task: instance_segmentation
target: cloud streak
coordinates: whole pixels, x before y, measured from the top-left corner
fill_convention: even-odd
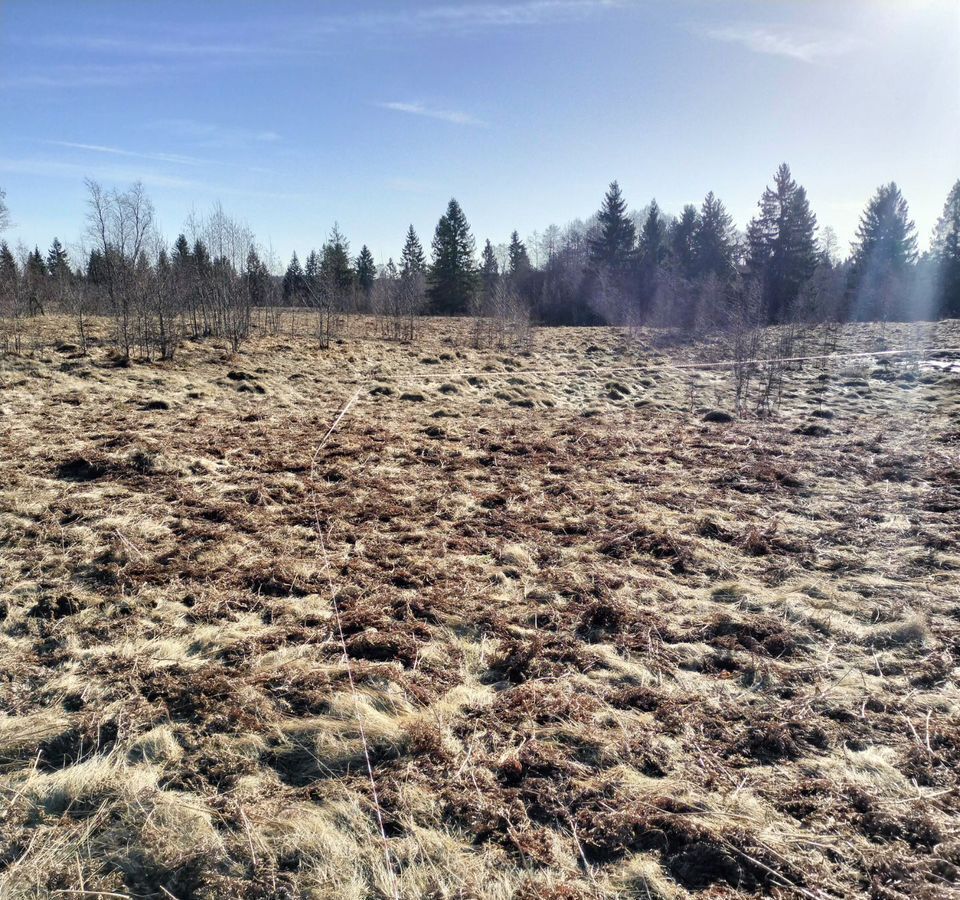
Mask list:
[[[159,36],[145,40],[142,34],[117,36],[52,34],[33,39],[30,44],[43,49],[81,51],[100,56],[107,54],[119,57],[195,57],[205,61],[213,59],[253,62],[265,57],[309,55],[318,52],[314,40],[321,35],[368,31],[467,32],[480,30],[527,27],[583,20],[608,10],[634,5],[637,0],[501,0],[501,2],[447,3],[413,10],[325,14],[291,24],[252,19],[239,22],[233,37],[213,36],[208,40],[185,41],[178,37]]]
[[[728,26],[706,27],[697,29],[702,36],[714,41],[739,45],[752,52],[765,55],[779,56],[808,64],[812,64],[849,53],[862,45],[862,40],[849,35],[789,29],[785,27],[754,24],[737,24]]]
[[[106,182],[129,183],[138,181],[149,187],[187,191],[215,196],[230,196],[275,199],[293,199],[299,195],[287,193],[216,185],[204,180],[184,178],[155,171],[146,171],[124,166],[89,165],[42,158],[18,158],[0,157],[0,172],[28,175],[49,178],[83,179],[89,177]]]
[[[206,122],[190,119],[179,118],[158,120],[149,124],[148,129],[155,131],[160,131],[177,138],[194,142],[197,147],[212,148],[234,147],[252,144],[265,145],[276,144],[282,140],[281,135],[275,131],[267,129],[258,130],[227,126],[212,122]]]
[[[212,161],[184,155],[163,153],[143,153],[110,146],[55,140],[43,140],[43,144],[107,155],[134,158],[180,165],[197,166],[211,165]]]
[[[441,109],[427,106],[419,102],[403,102],[393,101],[375,104],[384,109],[411,115],[443,121],[452,124],[470,126],[486,126],[487,123],[467,113],[459,111]]]

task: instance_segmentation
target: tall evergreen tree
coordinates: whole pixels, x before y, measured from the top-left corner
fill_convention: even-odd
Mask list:
[[[485,301],[489,301],[494,295],[500,274],[498,261],[491,241],[487,239],[481,252],[480,273],[481,290]]]
[[[12,291],[16,284],[19,275],[17,265],[14,257],[6,241],[0,242],[0,291],[5,292]]]
[[[426,274],[427,268],[425,255],[422,245],[412,224],[408,229],[401,257],[400,275],[404,277],[408,277],[415,274]]]
[[[190,258],[195,275],[200,278],[207,278],[212,268],[212,262],[211,257],[206,245],[203,240],[198,238],[194,243]]]
[[[509,270],[509,274],[516,279],[522,279],[531,271],[531,263],[526,246],[519,236],[518,232],[514,230],[511,235],[508,248]]]
[[[960,318],[960,179],[954,185],[948,195],[943,212],[936,225],[931,243],[931,255],[936,267],[936,279],[939,313],[945,317]]]
[[[696,275],[696,236],[699,225],[699,213],[694,205],[688,204],[683,207],[681,215],[673,224],[670,230],[669,237],[670,256],[676,271],[682,277],[691,281]]]
[[[372,254],[366,245],[363,245],[356,261],[356,274],[358,287],[367,295],[372,289],[376,275],[376,265]]]
[[[321,269],[320,256],[316,250],[312,249],[306,259],[303,269],[303,287],[306,294],[311,297],[315,298],[319,298],[322,292],[321,277]]]
[[[304,274],[296,252],[294,250],[289,264],[284,274],[282,290],[285,302],[295,302],[302,297],[305,289]]]
[[[46,265],[49,275],[54,279],[58,281],[62,281],[70,278],[72,273],[70,267],[68,254],[57,238],[55,238],[48,252]]]
[[[805,190],[793,179],[788,164],[782,163],[774,176],[774,186],[766,188],[759,202],[759,215],[750,223],[747,236],[749,273],[759,285],[766,322],[773,323],[785,321],[795,304],[803,285],[812,277],[818,262],[818,247],[816,237],[816,218],[810,209]]]
[[[701,208],[694,239],[695,273],[700,277],[714,276],[722,282],[728,281],[734,273],[735,265],[736,239],[731,217],[727,212],[725,206],[711,191],[705,198]]]
[[[662,266],[669,252],[667,226],[655,198],[651,203],[639,237],[638,252],[640,306],[642,316],[647,313],[656,295]]]
[[[852,315],[857,319],[885,319],[898,317],[906,288],[905,280],[917,258],[917,243],[915,226],[910,218],[907,204],[895,182],[878,187],[863,213],[853,246],[850,291],[853,304]]]
[[[108,266],[103,254],[98,250],[95,249],[90,252],[87,263],[86,270],[86,277],[90,284],[100,287],[107,285],[109,281],[109,271]]]
[[[28,309],[31,315],[44,315],[45,284],[48,274],[44,259],[37,246],[34,251],[28,255],[24,269],[24,278],[27,288]]]
[[[269,295],[269,282],[270,276],[267,267],[260,258],[255,248],[251,246],[246,259],[244,277],[251,306],[265,306]]]
[[[172,263],[174,270],[185,271],[189,266],[191,255],[189,244],[185,235],[182,232],[177,238],[173,246]]]
[[[351,263],[349,252],[349,244],[336,222],[323,246],[321,256],[321,274],[326,285],[342,294],[347,292],[353,287],[355,280],[355,273]]]
[[[433,259],[429,272],[429,285],[428,294],[431,313],[443,315],[459,315],[467,313],[477,285],[477,276],[474,259],[475,242],[462,209],[456,199],[451,199],[446,211],[437,224],[432,246]]]
[[[624,276],[633,263],[636,235],[636,228],[627,213],[627,205],[618,182],[614,180],[609,187],[598,215],[599,230],[597,235],[591,239],[589,246],[591,264],[595,271],[603,269],[615,276]]]

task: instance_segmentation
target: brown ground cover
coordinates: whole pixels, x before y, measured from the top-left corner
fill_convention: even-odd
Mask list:
[[[509,898],[682,897],[946,897],[957,890],[960,741],[960,371],[946,359],[866,358],[792,368],[777,416],[705,422],[708,410],[732,410],[733,383],[727,370],[676,370],[666,364],[723,357],[722,341],[679,342],[662,333],[585,329],[537,330],[525,351],[472,350],[462,322],[430,322],[416,347],[365,338],[370,323],[353,321],[354,335],[323,351],[307,336],[259,336],[234,357],[214,342],[188,342],[173,363],[114,364],[104,343],[85,358],[60,341],[70,324],[48,321],[42,342],[24,356],[0,359],[0,896]],[[960,346],[960,325],[888,326],[885,346]],[[840,349],[876,349],[881,339],[877,326],[848,326]],[[318,453],[318,442],[355,390],[358,401]],[[387,846],[382,839],[359,726],[363,724]],[[333,584],[356,691],[352,691],[329,586]]]

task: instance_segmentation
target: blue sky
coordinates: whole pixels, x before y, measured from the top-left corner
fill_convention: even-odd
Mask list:
[[[618,178],[632,206],[642,208],[653,197],[670,213],[714,189],[743,228],[777,165],[786,159],[807,190],[821,224],[835,227],[845,250],[865,202],[880,183],[895,179],[904,191],[924,245],[951,185],[960,175],[960,2],[951,0],[772,0],[757,2],[621,0],[433,0],[429,2],[255,2],[251,0],[70,2],[7,0],[0,5],[0,178],[15,225],[5,237],[47,247],[54,235],[71,245],[82,235],[86,175],[110,185],[144,181],[166,234],[174,237],[193,208],[203,213],[218,199],[282,259],[319,245],[336,220],[355,250],[366,242],[380,261],[397,254],[409,222],[427,243],[450,195],[459,198],[479,240],[503,241],[514,227],[523,234],[594,212],[610,179]]]

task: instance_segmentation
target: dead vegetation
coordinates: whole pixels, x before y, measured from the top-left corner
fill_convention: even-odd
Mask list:
[[[960,482],[956,477],[960,382],[951,367],[873,358],[781,369],[759,400],[727,370],[669,370],[652,334],[583,329],[536,331],[523,350],[474,349],[469,323],[430,323],[416,348],[371,337],[330,343],[271,332],[251,340],[239,357],[225,344],[185,341],[173,362],[113,365],[91,322],[88,357],[56,348],[55,334],[0,366],[0,893],[5,896],[414,898],[947,897],[958,888]],[[351,673],[341,651],[316,523],[329,550]],[[842,351],[876,349],[870,326],[851,326],[831,338]],[[316,446],[347,399],[362,386],[361,399],[310,466]],[[931,346],[957,346],[956,324],[938,323],[922,338]],[[720,356],[722,347],[697,344],[673,349],[680,362]],[[362,721],[386,838],[385,855],[359,727]],[[889,345],[917,337],[888,325]]]

